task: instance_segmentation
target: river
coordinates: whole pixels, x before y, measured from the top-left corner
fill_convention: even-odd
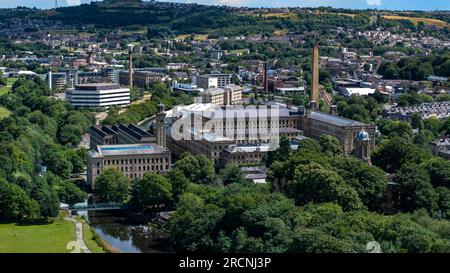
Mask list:
[[[132,223],[121,211],[81,211],[77,214],[83,215],[89,219],[90,225],[101,238],[111,246],[122,253],[160,253],[165,252],[158,248],[152,229],[149,225]]]

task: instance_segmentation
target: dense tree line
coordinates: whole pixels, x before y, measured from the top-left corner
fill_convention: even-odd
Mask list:
[[[0,104],[12,111],[12,115],[0,120],[0,178],[2,182],[0,202],[7,204],[7,208],[1,210],[1,219],[7,221],[38,220],[42,218],[55,217],[59,209],[59,202],[65,202],[71,204],[84,200],[86,194],[69,179],[72,174],[83,172],[85,165],[85,149],[72,149],[79,144],[82,135],[88,128],[92,122],[92,115],[88,112],[74,110],[70,105],[51,97],[51,93],[44,81],[39,78],[33,80],[19,79],[13,86],[10,92],[0,97]],[[43,172],[43,166],[47,167],[47,172]]]
[[[435,75],[445,77],[450,77],[450,55],[446,54],[444,55],[435,55],[427,57],[407,58],[403,58],[398,62],[387,62],[382,64],[378,71],[385,79],[398,79],[413,80],[417,81],[426,80],[430,76]]]

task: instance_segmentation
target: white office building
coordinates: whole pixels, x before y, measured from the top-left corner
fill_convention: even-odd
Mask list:
[[[112,106],[127,107],[130,103],[130,88],[121,88],[118,84],[102,83],[93,83],[91,84],[84,84],[76,85],[75,88],[67,89],[65,93],[66,101],[75,107],[105,107],[107,108]]]
[[[199,88],[207,89],[212,88],[220,88],[228,85],[231,84],[231,75],[227,74],[206,74],[204,75],[200,75],[196,77],[196,83]]]

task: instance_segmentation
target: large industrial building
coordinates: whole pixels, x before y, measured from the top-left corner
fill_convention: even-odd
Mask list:
[[[132,81],[133,85],[141,88],[145,88],[149,86],[151,84],[158,81],[161,81],[164,75],[164,74],[151,71],[143,70],[133,70],[132,75]],[[128,71],[120,71],[119,76],[119,81],[120,85],[126,86],[130,86],[130,72]]]
[[[342,150],[345,155],[354,154],[363,160],[369,162],[371,152],[375,146],[375,126],[337,116],[336,106],[332,106],[330,114],[318,110],[319,92],[319,80],[318,47],[316,46],[313,51],[312,80],[312,88],[310,94],[310,108],[285,106],[278,103],[270,103],[253,108],[241,108],[231,105],[218,107],[217,105],[226,105],[221,98],[222,94],[215,89],[211,93],[210,103],[194,104],[183,107],[179,107],[168,114],[171,129],[168,133],[167,144],[174,156],[178,157],[184,152],[189,152],[193,154],[204,154],[220,166],[231,160],[241,163],[254,163],[262,161],[266,153],[275,147],[281,137],[288,137],[294,145],[306,137],[317,139],[324,135],[330,135],[336,137],[342,145]]]
[[[91,107],[96,108],[105,107],[107,108],[112,106],[125,107],[130,104],[130,88],[121,88],[118,84],[100,83],[92,83],[90,84],[85,84],[75,85],[75,88],[71,88],[66,90],[65,95],[66,101],[75,107]]]
[[[132,124],[121,124],[113,126],[100,125],[90,127],[90,151],[88,152],[87,175],[87,182],[94,189],[96,177],[102,173],[105,169],[111,168],[115,168],[120,171],[131,180],[143,177],[148,172],[163,173],[171,169],[171,151],[166,147],[165,124],[165,114],[161,105],[158,108],[154,136]]]
[[[189,152],[195,155],[203,154],[213,160],[218,165],[226,164],[228,160],[232,158],[227,150],[231,146],[246,147],[249,152],[253,146],[255,156],[249,156],[251,162],[258,162],[263,160],[263,156],[269,151],[269,146],[274,149],[273,143],[278,141],[282,135],[292,140],[302,138],[302,132],[298,128],[298,113],[293,112],[289,109],[275,105],[263,105],[258,107],[246,108],[235,106],[226,106],[218,107],[211,103],[205,104],[198,103],[176,109],[168,112],[169,122],[172,130],[168,130],[167,144],[174,156],[178,157],[185,152]],[[177,124],[184,124],[179,129]],[[177,133],[183,134],[177,137]]]

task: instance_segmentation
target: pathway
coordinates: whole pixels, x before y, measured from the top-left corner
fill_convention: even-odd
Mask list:
[[[92,253],[88,248],[85,243],[83,239],[83,227],[81,222],[72,218],[68,217],[65,217],[66,220],[74,222],[76,225],[76,240],[79,246],[83,253]]]

